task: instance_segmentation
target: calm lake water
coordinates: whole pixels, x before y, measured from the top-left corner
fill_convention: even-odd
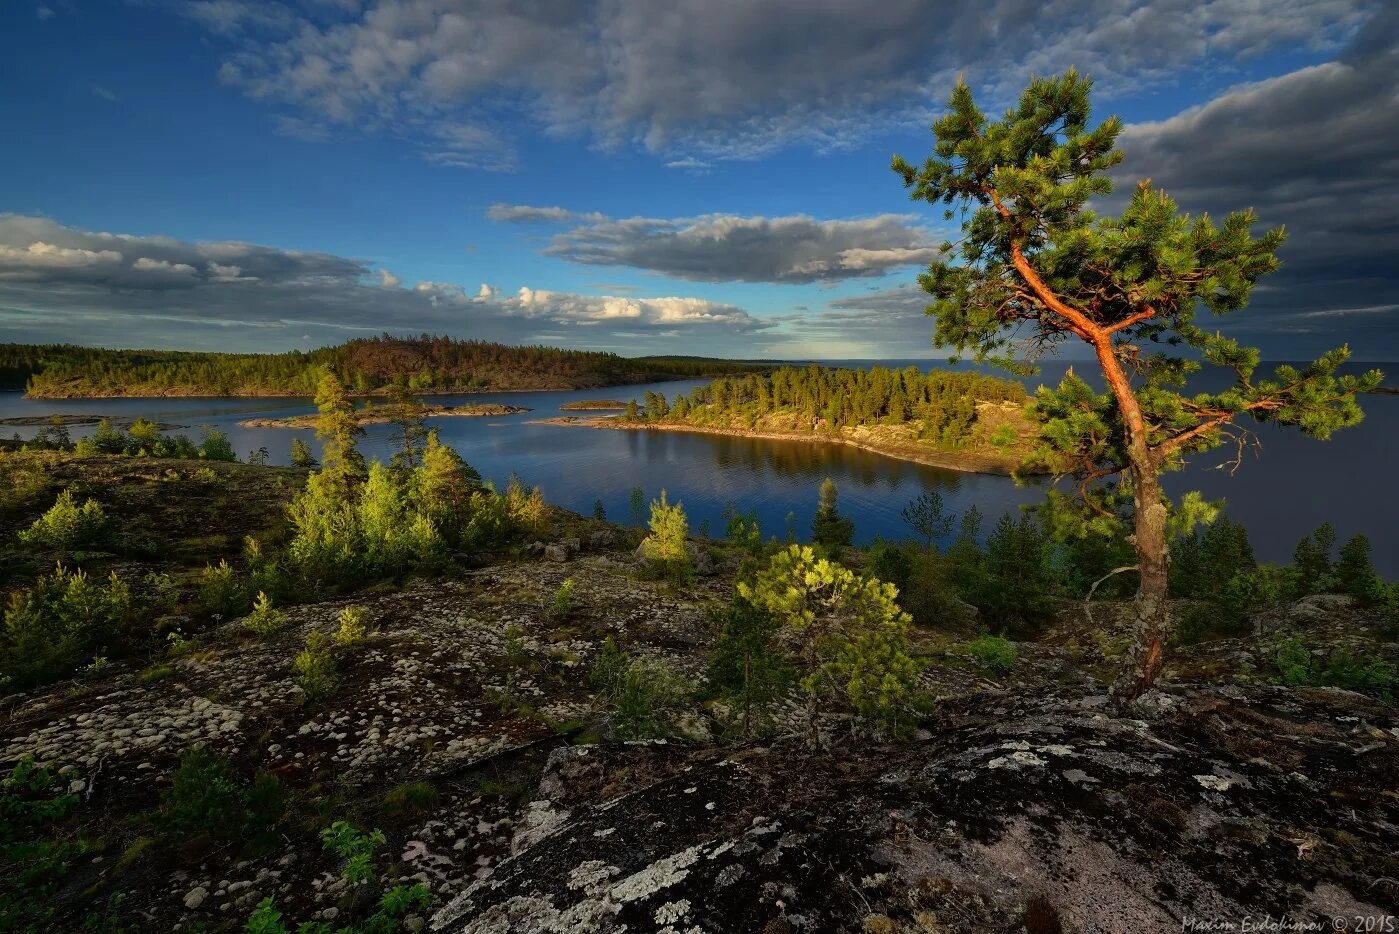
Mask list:
[[[698,383],[681,381],[606,390],[442,396],[430,400],[446,404],[495,401],[533,408],[531,413],[497,418],[437,418],[428,422],[484,476],[502,486],[512,473],[543,488],[548,501],[587,514],[600,499],[612,521],[631,523],[630,492],[640,486],[648,500],[665,487],[671,499],[683,502],[693,527],[722,535],[725,506],[758,513],[765,534],[782,536],[790,523],[804,538],[815,510],[817,487],[826,475],[839,483],[842,511],[855,519],[858,541],[907,534],[899,511],[924,489],[939,489],[955,511],[976,503],[991,523],[1001,512],[1041,498],[1042,487],[1016,485],[1010,478],[965,474],[902,462],[839,445],[742,439],[668,432],[624,432],[530,424],[530,420],[559,415],[562,403],[591,398],[638,398],[649,388],[673,397]],[[1390,578],[1399,577],[1399,498],[1393,485],[1399,476],[1399,395],[1365,397],[1366,421],[1322,444],[1290,431],[1257,426],[1262,448],[1232,475],[1214,466],[1232,456],[1232,448],[1199,458],[1187,471],[1167,478],[1172,493],[1199,488],[1210,498],[1226,498],[1230,515],[1247,525],[1260,560],[1285,561],[1301,536],[1328,519],[1343,538],[1362,531],[1374,542],[1376,566]],[[313,431],[242,428],[236,423],[253,416],[276,417],[315,411],[305,399],[27,400],[17,393],[0,393],[0,417],[60,414],[143,417],[183,425],[193,438],[205,424],[226,431],[240,457],[265,446],[273,463],[286,463],[292,438],[300,436],[315,444]],[[362,450],[385,460],[392,451],[391,426],[369,426]],[[1061,363],[1028,382],[1057,381],[1065,367]],[[32,435],[33,429],[3,428],[3,434]],[[1382,365],[1394,383],[1399,365]],[[903,365],[916,361],[884,361],[881,365]]]

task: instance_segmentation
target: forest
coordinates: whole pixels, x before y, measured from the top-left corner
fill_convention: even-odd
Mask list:
[[[926,373],[913,366],[899,369],[876,367],[864,370],[810,367],[783,367],[769,373],[720,378],[670,402],[662,393],[646,392],[643,405],[630,407],[621,418],[631,421],[684,423],[701,427],[753,427],[768,416],[779,416],[801,431],[837,433],[843,429],[878,425],[911,427],[918,439],[946,448],[962,447],[974,439],[980,403],[1024,405],[1028,395],[1020,382],[978,374],[936,370]]]
[[[399,382],[420,393],[589,388],[670,379],[706,377],[766,369],[764,364],[691,357],[626,358],[612,353],[501,344],[440,336],[394,337],[387,334],[308,351],[295,350],[277,354],[108,349],[68,345],[0,344],[0,390],[24,390],[35,398],[73,398],[119,396],[207,396],[314,395],[320,372],[330,369],[355,394],[375,393]]]

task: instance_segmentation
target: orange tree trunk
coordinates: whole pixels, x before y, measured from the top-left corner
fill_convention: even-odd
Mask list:
[[[1134,606],[1131,640],[1124,668],[1112,690],[1119,704],[1128,703],[1153,685],[1163,668],[1166,645],[1172,633],[1172,622],[1167,597],[1169,558],[1166,531],[1168,510],[1159,479],[1159,465],[1147,442],[1146,429],[1135,394],[1113,349],[1108,334],[1093,342],[1100,364],[1118,405],[1125,431],[1125,449],[1134,500],[1134,520],[1133,543],[1137,556],[1140,583]]]

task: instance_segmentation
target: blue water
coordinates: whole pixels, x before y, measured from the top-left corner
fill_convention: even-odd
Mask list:
[[[432,397],[434,403],[500,402],[533,408],[531,413],[497,418],[437,418],[428,423],[485,476],[502,486],[512,473],[543,488],[548,501],[587,514],[600,499],[613,522],[631,523],[630,492],[639,486],[648,500],[665,488],[671,499],[683,502],[693,527],[722,535],[726,506],[757,513],[765,534],[782,536],[790,524],[805,537],[814,513],[817,487],[826,475],[838,481],[842,511],[855,519],[858,541],[907,534],[899,511],[923,489],[939,489],[955,511],[974,503],[990,518],[1043,496],[1042,486],[1017,486],[1010,478],[961,473],[902,462],[839,445],[747,439],[665,432],[625,432],[531,424],[532,420],[559,415],[562,403],[589,398],[639,398],[648,388],[674,396],[698,384],[690,380],[604,390],[511,393]],[[1367,421],[1322,444],[1294,432],[1257,426],[1261,450],[1248,456],[1234,473],[1214,467],[1232,456],[1232,449],[1206,455],[1166,482],[1172,493],[1199,488],[1209,497],[1227,499],[1229,514],[1248,527],[1260,560],[1287,561],[1298,538],[1329,519],[1342,538],[1363,531],[1374,543],[1376,565],[1390,578],[1399,577],[1399,499],[1392,484],[1399,475],[1399,396],[1366,396]],[[57,414],[136,416],[188,426],[187,433],[197,437],[199,426],[215,426],[228,433],[241,458],[265,445],[273,463],[286,463],[292,438],[315,439],[311,430],[249,429],[236,424],[245,418],[296,415],[315,411],[305,399],[231,399],[27,400],[14,392],[0,394],[0,417]],[[362,447],[367,455],[386,459],[393,449],[390,426],[369,426]],[[1057,380],[1065,370],[1062,363],[1027,381]],[[34,429],[0,429],[28,437]],[[884,361],[882,365],[904,365],[916,361]]]

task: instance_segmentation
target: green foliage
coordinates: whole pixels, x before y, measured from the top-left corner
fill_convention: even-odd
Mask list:
[[[934,542],[950,535],[956,520],[956,515],[946,511],[942,494],[937,491],[925,491],[905,506],[901,513],[902,518],[914,531],[923,542],[926,549],[931,550],[934,546]]]
[[[50,923],[55,909],[53,896],[73,862],[86,849],[81,843],[68,841],[61,826],[78,804],[78,797],[66,791],[67,781],[51,767],[37,765],[32,757],[23,757],[0,780],[0,931],[31,931],[54,930]]]
[[[420,780],[401,784],[389,790],[383,797],[383,807],[386,812],[397,815],[415,815],[425,813],[438,805],[441,799],[441,795],[437,788],[429,782]]]
[[[399,436],[399,447],[392,457],[392,466],[403,469],[414,469],[417,465],[428,434],[424,421],[428,410],[426,405],[412,393],[406,380],[400,379],[389,386],[388,419]]]
[[[640,550],[645,561],[654,572],[674,581],[684,581],[692,570],[687,546],[688,522],[682,503],[669,504],[665,490],[661,490],[660,499],[652,501],[649,523],[650,535],[642,542]]]
[[[971,547],[962,547],[952,574],[954,585],[966,600],[978,608],[988,623],[1003,625],[1034,623],[1047,617],[1052,610],[1053,581],[1049,559],[1051,542],[1043,527],[1028,513],[1017,519],[1006,512],[988,537],[984,551]]]
[[[833,479],[827,477],[822,482],[818,496],[818,505],[812,524],[812,542],[828,550],[850,545],[853,540],[854,530],[854,521],[840,515],[838,509],[838,488]]]
[[[965,650],[986,671],[1003,676],[1012,672],[1018,657],[1018,650],[1015,643],[1000,635],[984,633],[965,645]]]
[[[1274,660],[1282,681],[1290,686],[1328,686],[1378,694],[1392,701],[1392,692],[1399,688],[1399,670],[1379,656],[1361,660],[1344,649],[1335,651],[1324,657],[1317,655],[1296,639],[1289,639],[1279,648]]]
[[[643,489],[638,486],[631,489],[629,496],[629,512],[632,525],[640,526],[644,523],[646,516],[646,502]]]
[[[559,620],[563,619],[570,615],[574,609],[576,604],[575,597],[576,583],[571,577],[563,581],[554,593],[549,610],[549,616],[554,619]]]
[[[214,618],[225,619],[236,617],[246,611],[249,601],[246,587],[239,579],[234,569],[225,559],[221,559],[218,565],[206,565],[199,575],[192,606],[200,613]]]
[[[521,535],[538,535],[546,525],[548,510],[541,489],[537,486],[527,490],[518,477],[513,476],[509,479],[505,496],[506,511],[513,526]]]
[[[29,527],[18,535],[22,544],[35,548],[48,548],[67,553],[77,549],[96,547],[105,543],[110,537],[111,525],[102,506],[90,497],[79,507],[70,489],[65,489],[59,496],[54,505]]]
[[[213,428],[209,428],[204,430],[199,450],[199,455],[202,459],[232,463],[236,461],[236,455],[227,436],[223,431]]]
[[[373,857],[376,851],[385,844],[386,838],[381,831],[375,830],[368,833],[361,832],[345,821],[336,821],[329,827],[322,830],[321,835],[324,846],[345,862],[342,871],[343,877],[352,884],[363,884],[374,877]]]
[[[590,671],[590,682],[607,701],[610,709],[612,731],[618,738],[628,740],[665,737],[671,735],[674,715],[693,693],[693,686],[660,659],[632,657],[620,649],[609,636]]]
[[[323,473],[334,484],[341,487],[365,474],[365,462],[357,447],[358,439],[365,434],[342,383],[332,370],[321,373],[314,401],[318,410],[316,436],[322,441]]]
[[[1356,534],[1342,545],[1335,571],[1337,587],[1340,592],[1353,596],[1363,605],[1372,605],[1382,601],[1385,594],[1384,584],[1371,563],[1371,544],[1364,534]]]
[[[291,442],[289,458],[292,466],[302,468],[314,469],[320,465],[310,445],[302,438],[293,438]]]
[[[977,433],[977,402],[1024,402],[1025,388],[1017,382],[970,373],[935,371],[925,374],[915,367],[893,370],[880,367],[856,370],[811,366],[799,368],[782,367],[767,375],[725,378],[697,388],[670,404],[662,393],[646,393],[644,408],[629,406],[621,417],[625,421],[671,422],[722,428],[752,428],[761,419],[775,417],[785,430],[838,432],[842,429],[883,424],[900,425],[911,422],[918,436],[941,446],[956,448],[972,441]]]
[[[0,344],[0,385],[9,389],[27,389],[35,397],[227,395],[312,395],[323,370],[333,370],[358,391],[381,390],[399,381],[416,392],[466,392],[483,390],[548,389],[655,382],[667,378],[697,378],[767,369],[761,365],[691,357],[622,357],[612,353],[521,346],[429,336],[398,338],[385,335],[314,350],[267,354],[102,349],[69,345]]]
[[[240,781],[226,758],[202,746],[195,746],[183,754],[166,793],[158,821],[164,829],[178,839],[190,844],[235,843],[254,848],[264,847],[272,838],[285,813],[285,795],[276,777],[266,773],[258,773],[251,782]]]
[[[1335,530],[1328,521],[1300,540],[1294,551],[1293,564],[1298,595],[1326,592],[1335,583],[1332,577],[1332,556],[1336,540]]]
[[[322,699],[332,692],[337,682],[336,666],[330,638],[320,631],[314,630],[307,635],[304,649],[295,657],[293,666],[298,676],[298,683],[306,700],[313,702]]]
[[[367,887],[376,883],[375,854],[387,843],[384,834],[376,829],[364,834],[345,821],[337,821],[321,831],[324,847],[344,861],[341,873],[342,879],[356,887]],[[431,895],[423,884],[415,884],[410,886],[400,885],[384,890],[373,904],[374,911],[357,924],[342,926],[336,929],[337,934],[387,934],[406,929],[404,923],[412,912],[425,910],[431,903]],[[282,915],[271,898],[261,901],[247,922],[246,930],[258,934],[289,934]],[[296,928],[297,934],[333,934],[330,926],[320,922],[303,922]]]
[[[592,514],[593,518],[599,521],[607,521],[607,516],[606,509],[601,499],[596,499],[593,505]]]
[[[69,571],[59,564],[52,574],[41,576],[30,589],[13,592],[4,615],[4,629],[0,637],[0,690],[23,690],[64,676],[95,655],[103,655],[121,639],[122,631],[133,610],[130,589],[113,572],[105,582],[94,582],[80,569]]]
[[[343,648],[355,647],[363,642],[367,635],[369,627],[366,611],[361,606],[346,606],[338,616],[338,627],[333,637],[334,643]]]
[[[936,318],[934,344],[1026,372],[1031,368],[1010,356],[1019,348],[1052,353],[1074,338],[1091,346],[1109,392],[1099,393],[1070,370],[1057,388],[1041,387],[1032,406],[1040,438],[1025,467],[1075,479],[1080,496],[1051,498],[1054,532],[1120,538],[1131,527],[1145,620],[1131,655],[1140,675],[1128,688],[1135,691],[1158,673],[1142,665],[1150,640],[1170,632],[1171,617],[1164,602],[1168,551],[1158,510],[1164,503],[1158,475],[1228,441],[1244,442],[1235,423],[1245,418],[1295,427],[1320,440],[1362,419],[1356,396],[1379,386],[1382,374],[1338,375],[1349,349],[1334,350],[1303,368],[1279,366],[1271,379],[1256,376],[1260,353],[1195,322],[1202,309],[1220,316],[1244,309],[1258,280],[1277,269],[1281,228],[1254,237],[1252,211],[1235,212],[1218,224],[1206,215],[1192,218],[1146,180],[1136,185],[1119,216],[1100,216],[1088,205],[1113,190],[1109,172],[1124,159],[1116,144],[1123,125],[1116,117],[1092,125],[1089,81],[1071,69],[1062,75],[1034,79],[1001,119],[988,118],[960,80],[934,129],[935,147],[921,167],[896,156],[892,166],[916,199],[942,206],[947,221],[960,215],[961,237],[934,260],[918,281],[932,299],[928,312]],[[1233,375],[1223,391],[1186,393],[1188,379],[1207,364]]]
[[[739,513],[734,507],[727,507],[725,511],[725,537],[749,557],[761,557],[764,551],[764,546],[761,527],[756,512]]]
[[[48,462],[52,455],[6,452],[0,451],[0,509],[24,509],[44,498],[50,490],[51,480],[48,470]]]
[[[285,613],[275,608],[267,594],[260,591],[254,601],[252,612],[245,618],[243,625],[249,630],[261,638],[269,638],[283,629],[287,621]]]
[[[793,672],[779,639],[781,628],[775,615],[759,609],[740,596],[716,615],[720,633],[711,647],[706,673],[706,694],[711,697],[724,699],[734,706],[736,720],[745,738],[753,734],[756,720],[760,726],[767,722],[770,705],[786,694],[793,680]]]
[[[897,723],[908,710],[920,666],[908,652],[907,635],[910,617],[898,607],[894,585],[861,576],[816,554],[810,547],[793,546],[777,553],[751,581],[738,583],[738,594],[759,610],[773,615],[780,621],[784,639],[794,645],[793,662],[801,675],[799,685],[808,697],[807,717],[808,739],[814,744],[819,740],[818,716],[822,705],[837,704],[875,722]]]

